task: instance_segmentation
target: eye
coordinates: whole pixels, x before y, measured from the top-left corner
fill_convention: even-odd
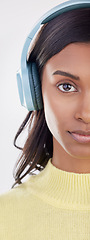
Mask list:
[[[74,91],[75,93],[76,88],[72,85],[69,83],[61,83],[63,84],[59,84],[57,85],[58,89],[59,89],[63,92],[73,92]]]

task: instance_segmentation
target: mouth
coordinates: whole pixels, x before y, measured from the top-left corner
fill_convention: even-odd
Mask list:
[[[82,143],[86,143],[90,142],[90,135],[84,135],[73,132],[69,132],[68,130],[68,132],[71,136],[72,138],[78,142]]]

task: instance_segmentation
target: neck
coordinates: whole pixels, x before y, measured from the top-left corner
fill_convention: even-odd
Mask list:
[[[31,179],[35,180],[34,179],[36,178],[35,185],[35,189],[33,184],[32,186],[32,191],[34,192],[35,190],[35,194],[44,201],[48,202],[49,204],[59,208],[70,209],[81,209],[86,210],[90,209],[90,174],[80,174],[64,171],[57,168],[52,164],[52,159],[50,159],[47,164],[45,168],[37,175],[30,179],[30,185],[31,183]]]

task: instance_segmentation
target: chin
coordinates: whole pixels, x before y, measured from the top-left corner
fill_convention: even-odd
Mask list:
[[[64,149],[68,154],[74,158],[81,159],[90,159],[90,147],[76,146],[78,147],[72,146],[73,147],[68,146],[70,147],[64,148]]]

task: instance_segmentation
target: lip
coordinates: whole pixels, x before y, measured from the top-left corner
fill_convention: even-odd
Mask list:
[[[79,134],[79,135],[83,135],[87,136],[90,135],[90,130],[86,131],[78,130],[70,132],[72,133]]]
[[[81,143],[86,143],[90,142],[90,131],[86,132],[80,130],[73,132],[69,132],[69,133],[73,138],[75,140]]]

